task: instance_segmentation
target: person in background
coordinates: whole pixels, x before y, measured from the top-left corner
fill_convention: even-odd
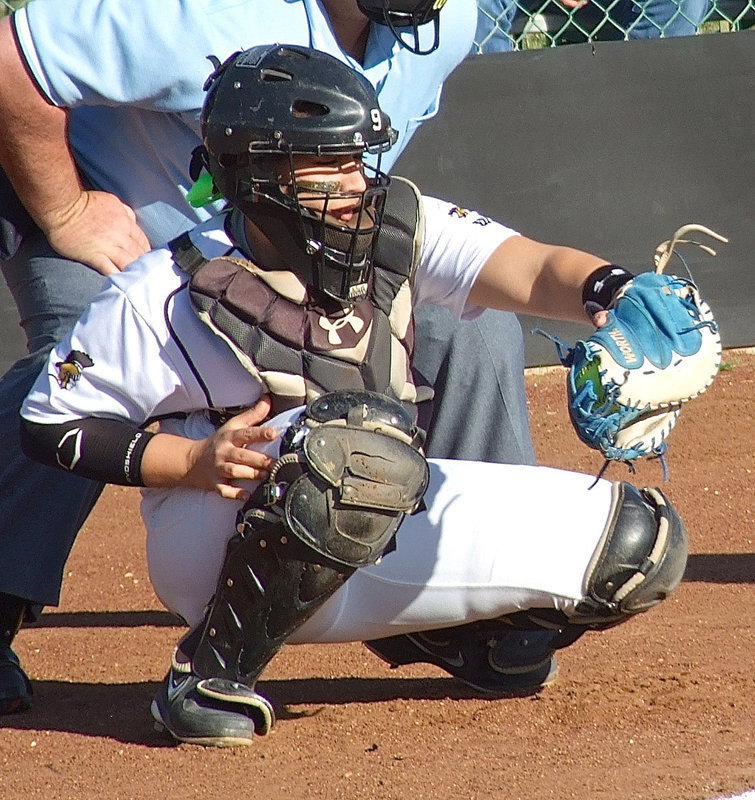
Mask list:
[[[619,28],[624,31],[627,39],[647,39],[694,35],[710,10],[710,0],[628,0],[619,0],[606,8],[605,15]],[[478,20],[472,53],[508,52],[514,49],[513,22],[518,13],[532,15],[548,11],[549,1],[519,3],[515,0],[478,0]],[[585,7],[592,0],[560,0],[559,6],[574,10]],[[595,2],[598,11],[604,7],[600,2]]]

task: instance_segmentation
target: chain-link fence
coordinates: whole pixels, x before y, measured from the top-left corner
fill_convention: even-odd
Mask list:
[[[478,52],[490,52],[541,48],[564,44],[639,38],[654,38],[742,30],[755,26],[755,0],[478,0],[479,16],[475,41]]]
[[[742,30],[755,26],[755,0],[478,0],[479,15],[475,45],[478,52],[489,52],[540,48],[571,43],[639,38],[651,38]],[[30,0],[0,0],[0,17],[25,4]]]
[[[0,17],[1,17],[7,14],[11,11],[25,4],[26,0],[0,0]]]

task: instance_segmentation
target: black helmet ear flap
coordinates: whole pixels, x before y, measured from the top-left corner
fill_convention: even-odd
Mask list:
[[[207,151],[204,145],[198,145],[192,152],[189,168],[189,175],[192,181],[196,182],[199,178],[203,168],[208,171],[209,165],[209,159]]]

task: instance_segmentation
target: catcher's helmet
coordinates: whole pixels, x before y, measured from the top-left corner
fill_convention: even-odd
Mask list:
[[[429,54],[439,46],[439,14],[446,0],[357,0],[357,4],[362,13],[376,23],[388,26],[400,44],[415,54]],[[420,38],[419,27],[429,22],[433,23],[433,36],[429,43],[423,47]]]
[[[314,211],[300,203],[295,181],[281,178],[282,161],[293,176],[295,155],[352,155],[360,157],[366,152],[383,153],[396,139],[388,117],[380,110],[374,88],[363,76],[328,54],[301,46],[267,45],[234,54],[214,71],[205,84],[207,93],[201,116],[204,151],[202,158],[219,192],[252,221],[275,246],[286,264],[302,281],[341,301],[353,302],[365,295],[370,272],[373,242],[379,231],[388,178],[377,166],[369,180],[367,191],[360,193],[355,225],[340,224],[327,213],[328,201],[346,196],[326,186],[320,191],[322,210]],[[309,199],[316,192],[307,188]]]

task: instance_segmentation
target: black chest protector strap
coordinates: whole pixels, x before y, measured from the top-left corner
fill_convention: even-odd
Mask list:
[[[171,251],[174,261],[183,271],[189,275],[193,275],[196,271],[208,261],[199,248],[194,245],[188,232],[185,232],[180,235],[169,242],[168,246]]]

